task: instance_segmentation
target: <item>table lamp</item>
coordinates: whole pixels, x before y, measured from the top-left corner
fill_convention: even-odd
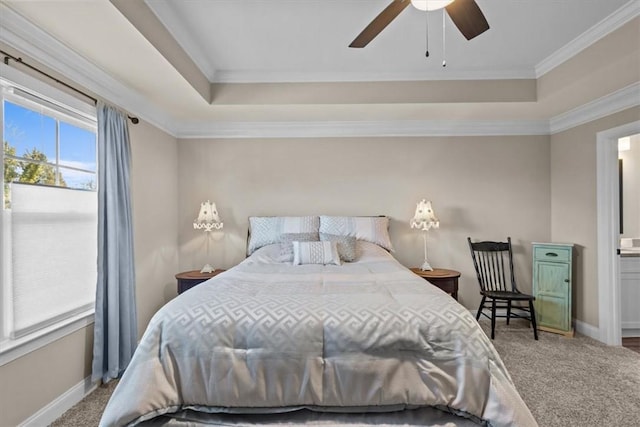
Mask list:
[[[216,206],[216,204],[208,201],[201,203],[199,213],[197,218],[193,223],[194,229],[203,230],[207,233],[223,229],[223,224],[220,220]],[[215,270],[208,262],[200,271],[202,273],[209,273]],[[206,239],[207,246],[206,253],[208,259],[209,257],[209,244],[210,236],[207,234]]]
[[[424,250],[424,262],[420,269],[424,271],[432,271],[433,269],[430,265],[427,259],[427,231],[433,228],[439,228],[439,221],[435,215],[432,206],[432,202],[425,199],[422,199],[417,205],[414,217],[410,222],[411,228],[419,230],[423,232]]]

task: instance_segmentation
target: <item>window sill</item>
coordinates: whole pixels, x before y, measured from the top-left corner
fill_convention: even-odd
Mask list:
[[[6,339],[0,343],[0,367],[31,352],[43,347],[76,331],[86,327],[94,323],[94,310],[92,309],[87,311],[23,337],[16,339]]]

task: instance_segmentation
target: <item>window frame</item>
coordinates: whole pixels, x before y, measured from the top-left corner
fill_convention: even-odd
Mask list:
[[[94,174],[97,182],[97,141],[96,146],[95,162],[96,166],[96,171],[74,167],[61,163],[60,154],[60,123],[62,122],[90,132],[95,133],[97,138],[97,128],[95,117],[91,118],[81,115],[67,107],[56,107],[47,100],[18,88],[12,87],[7,88],[3,87],[0,99],[2,106],[0,106],[0,111],[4,118],[4,101],[8,101],[17,106],[40,113],[56,120],[56,127],[55,148],[56,152],[55,159],[44,162],[26,158],[19,155],[7,157],[17,160],[32,163],[52,166],[56,172],[56,186],[59,186],[60,170],[73,170],[86,173]],[[4,129],[4,125],[0,132],[1,134]],[[64,113],[59,110],[66,109]],[[3,154],[3,161],[6,156]]]
[[[35,106],[58,120],[96,133],[96,171],[84,171],[95,174],[96,188],[88,191],[97,191],[98,181],[97,148],[97,114],[95,106],[87,103],[70,94],[55,88],[42,81],[4,64],[0,63],[0,134],[4,140],[4,100],[31,109]],[[3,201],[1,212],[0,259],[0,367],[14,360],[94,323],[95,306],[24,336],[11,339],[10,328],[12,320],[12,310],[5,310],[11,300],[11,214],[5,210]],[[56,172],[60,168],[75,169],[59,164],[59,148],[55,163],[45,163],[56,167]],[[56,145],[59,146],[59,124],[57,126]],[[4,169],[4,149],[2,150],[2,163]],[[4,182],[2,192],[4,201]]]

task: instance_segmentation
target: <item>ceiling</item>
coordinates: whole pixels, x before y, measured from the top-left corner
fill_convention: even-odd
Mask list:
[[[476,0],[493,29],[467,42],[447,16],[445,20],[445,40],[447,67],[443,69],[442,10],[426,13],[412,7],[407,8],[382,33],[363,49],[354,49],[347,46],[371,20],[389,4],[391,0],[193,0],[180,3],[169,0],[146,0],[147,4],[202,69],[211,81],[311,81],[449,78],[454,75],[472,78],[502,77],[533,78],[537,64],[625,4],[628,0]],[[425,58],[426,16],[429,20],[431,56]]]
[[[350,49],[347,45],[391,0],[128,0],[28,1],[2,0],[4,14],[19,17],[38,28],[38,38],[53,37],[65,49],[69,49],[96,70],[95,75],[103,73],[127,91],[131,100],[124,108],[143,111],[145,103],[150,106],[146,113],[153,123],[175,134],[175,127],[194,126],[204,121],[221,123],[232,122],[418,120],[422,118],[459,117],[480,120],[501,119],[528,120],[548,119],[550,114],[533,99],[524,99],[516,103],[488,102],[402,101],[364,101],[358,97],[350,101],[346,95],[338,102],[315,103],[311,97],[301,101],[273,101],[273,94],[294,88],[291,82],[375,82],[510,79],[535,79],[545,72],[565,47],[594,29],[615,12],[637,0],[477,0],[492,29],[470,41],[466,41],[446,16],[443,42],[442,11],[424,13],[410,6],[364,49]],[[270,96],[235,102],[218,102],[214,92],[237,87],[273,92]],[[211,97],[198,90],[198,82],[213,83]],[[427,18],[429,23],[430,58],[424,56]],[[340,90],[341,86],[320,86]],[[133,111],[145,118],[145,112]],[[171,42],[179,49],[170,50]],[[448,65],[442,68],[443,57]]]

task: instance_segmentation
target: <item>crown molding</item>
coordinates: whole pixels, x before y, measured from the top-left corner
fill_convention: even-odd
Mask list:
[[[176,137],[181,138],[314,138],[347,137],[422,137],[467,136],[545,135],[555,134],[633,107],[640,106],[640,81],[547,120],[477,121],[472,120],[462,121],[445,120],[433,121],[343,121],[311,122],[215,122],[208,121],[187,123],[181,123],[176,130]]]
[[[172,2],[157,2],[144,0],[145,3],[162,24],[209,81],[213,83],[217,71],[213,63],[207,60],[207,56],[202,48],[190,34],[184,30],[185,27],[178,17],[179,12]]]
[[[610,115],[640,105],[640,81],[626,87],[554,117],[549,120],[549,129],[551,134],[558,133],[569,129]]]
[[[630,0],[629,2],[607,17],[541,61],[535,67],[535,78],[539,78],[571,58],[636,17],[640,15],[640,2],[636,0]]]
[[[29,56],[95,94],[99,97],[117,105],[176,138],[312,138],[335,137],[393,137],[456,136],[547,135],[557,133],[629,108],[640,105],[640,83],[636,83],[548,120],[482,121],[360,121],[300,122],[219,122],[205,120],[198,122],[178,121],[165,111],[156,107],[144,96],[110,76],[106,72],[58,41],[14,11],[4,3],[0,3],[0,41]],[[640,11],[640,2],[632,1],[598,25],[599,30],[589,30],[590,44],[595,41],[592,37],[602,37],[637,16]],[[221,73],[221,78],[232,78],[227,75]],[[379,80],[384,76],[377,75],[374,79]],[[408,79],[415,80],[416,76],[407,76]],[[388,76],[389,80],[398,77]]]
[[[398,81],[464,80],[490,80],[535,79],[534,69],[491,70],[458,70],[451,68],[445,69],[439,68],[434,70],[415,72],[350,72],[346,71],[332,72],[297,71],[282,71],[260,70],[245,71],[237,70],[216,70],[214,83],[303,83],[346,82],[375,82]]]
[[[205,122],[188,124],[177,129],[177,138],[329,138],[352,137],[410,137],[483,136],[526,135],[549,135],[548,120],[494,121],[465,121],[439,120],[437,121],[338,121],[316,122]]]
[[[106,72],[60,42],[13,10],[4,3],[0,3],[0,41],[10,46],[64,76],[76,84],[93,92],[96,96],[122,108],[162,130],[174,136],[176,126],[173,118],[165,112],[153,106],[148,99],[130,87],[113,78]]]

